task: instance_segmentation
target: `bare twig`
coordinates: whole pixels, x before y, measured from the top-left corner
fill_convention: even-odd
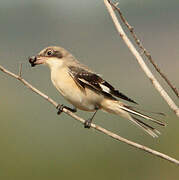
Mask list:
[[[126,139],[99,126],[93,123],[91,125],[92,129],[93,128],[100,132],[101,132],[117,140],[127,144],[136,148],[144,151],[159,157],[173,163],[177,165],[179,165],[179,161],[169,156],[142,145]],[[39,95],[45,99],[54,106],[57,107],[58,105],[59,104],[45,94],[40,91],[34,87],[29,83],[21,77],[20,76],[13,73],[9,71],[0,65],[0,70],[5,73],[14,78],[18,80],[31,90]],[[85,120],[68,110],[64,108],[63,111],[64,112],[80,122],[84,124]]]
[[[20,63],[19,70],[19,77],[22,77],[22,63]]]
[[[112,7],[108,1],[109,0],[104,0],[104,2],[111,17],[120,36],[123,39],[127,46],[130,50],[138,62],[141,67],[148,77],[153,85],[158,90],[160,94],[177,116],[179,117],[179,108],[177,106],[166,92],[159,83],[156,79],[152,73],[146,65],[144,61],[139,53],[135,48],[134,46],[129,39],[122,28],[120,24]]]
[[[151,55],[144,47],[134,31],[134,29],[128,22],[122,13],[119,7],[116,6],[120,3],[117,3],[115,4],[110,1],[108,1],[115,10],[117,10],[118,14],[119,14],[122,21],[126,26],[129,30],[136,43],[142,51],[143,55],[144,53],[145,55],[156,70],[166,82],[170,87],[179,99],[179,93],[177,89],[171,82],[163,72],[162,73],[160,69],[153,59]]]

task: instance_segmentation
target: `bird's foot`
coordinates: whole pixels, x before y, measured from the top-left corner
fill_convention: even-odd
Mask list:
[[[84,124],[84,128],[88,128],[88,130],[91,126],[92,119],[91,118],[87,120],[85,120]]]
[[[62,104],[58,104],[56,108],[58,111],[57,110],[57,115],[60,115],[63,111],[64,105]]]
[[[85,120],[84,124],[84,128],[88,128],[88,130],[91,126],[92,121],[97,112],[99,108],[97,107],[96,106],[96,110],[92,116],[92,117],[87,120]]]
[[[66,106],[62,104],[58,104],[56,108],[57,110],[58,108],[57,114],[59,115],[63,112],[63,108],[65,108],[70,111],[74,113],[78,111],[77,110],[76,108],[71,108]]]

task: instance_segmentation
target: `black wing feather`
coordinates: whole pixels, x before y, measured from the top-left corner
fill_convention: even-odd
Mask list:
[[[78,67],[70,66],[69,68],[69,72],[70,74],[74,79],[77,83],[79,83],[82,88],[86,88],[84,87],[87,86],[98,91],[98,92],[102,93],[107,96],[111,98],[116,99],[113,96],[120,98],[133,103],[137,104],[136,102],[129,98],[125,95],[117,90],[111,85],[96,74],[86,70]],[[106,89],[105,91],[103,88],[103,86]]]

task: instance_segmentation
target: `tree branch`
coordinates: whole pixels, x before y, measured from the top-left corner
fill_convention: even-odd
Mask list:
[[[122,137],[105,129],[104,128],[97,125],[93,123],[91,124],[91,128],[93,128],[100,132],[101,132],[117,140],[127,144],[136,148],[144,151],[159,157],[173,163],[177,165],[179,165],[179,161],[169,156],[142,145],[129,140]],[[22,74],[20,73],[21,76],[15,74],[9,71],[0,65],[0,70],[5,73],[14,78],[18,80],[31,90],[39,95],[50,103],[54,106],[57,107],[58,105],[59,104],[45,94],[40,91],[33,86],[24,79],[22,78]],[[68,110],[64,108],[63,111],[64,112],[80,122],[84,124],[85,120]]]
[[[142,51],[142,54],[146,54],[145,55],[153,66],[154,66],[155,70],[157,71],[170,87],[178,98],[179,98],[179,93],[177,89],[171,82],[167,77],[160,69],[153,59],[151,55],[144,47],[134,31],[134,28],[131,26],[123,15],[119,7],[117,7],[117,4],[115,4],[110,1],[108,1],[115,10],[117,10],[118,14],[119,14],[122,21],[126,26],[129,30],[133,38],[138,46]]]
[[[179,118],[179,108],[177,106],[170,97],[159,83],[147,66],[139,53],[135,48],[134,46],[127,36],[122,28],[122,27],[119,22],[113,9],[109,2],[108,1],[110,0],[104,0],[104,2],[111,17],[120,36],[123,40],[136,59],[143,70],[146,74],[147,76],[150,80],[153,85],[158,91],[163,98],[168,104],[170,107]]]

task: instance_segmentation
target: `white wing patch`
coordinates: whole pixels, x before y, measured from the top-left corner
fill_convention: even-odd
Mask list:
[[[110,88],[109,88],[106,86],[100,83],[97,84],[101,87],[102,91],[103,91],[110,94]],[[87,81],[81,78],[77,78],[84,83],[85,83],[89,85],[93,85],[91,84]]]
[[[106,86],[102,84],[99,84],[101,88],[104,92],[110,93],[110,89]]]
[[[81,78],[77,78],[84,83],[85,83],[89,85],[91,84],[87,81]]]

